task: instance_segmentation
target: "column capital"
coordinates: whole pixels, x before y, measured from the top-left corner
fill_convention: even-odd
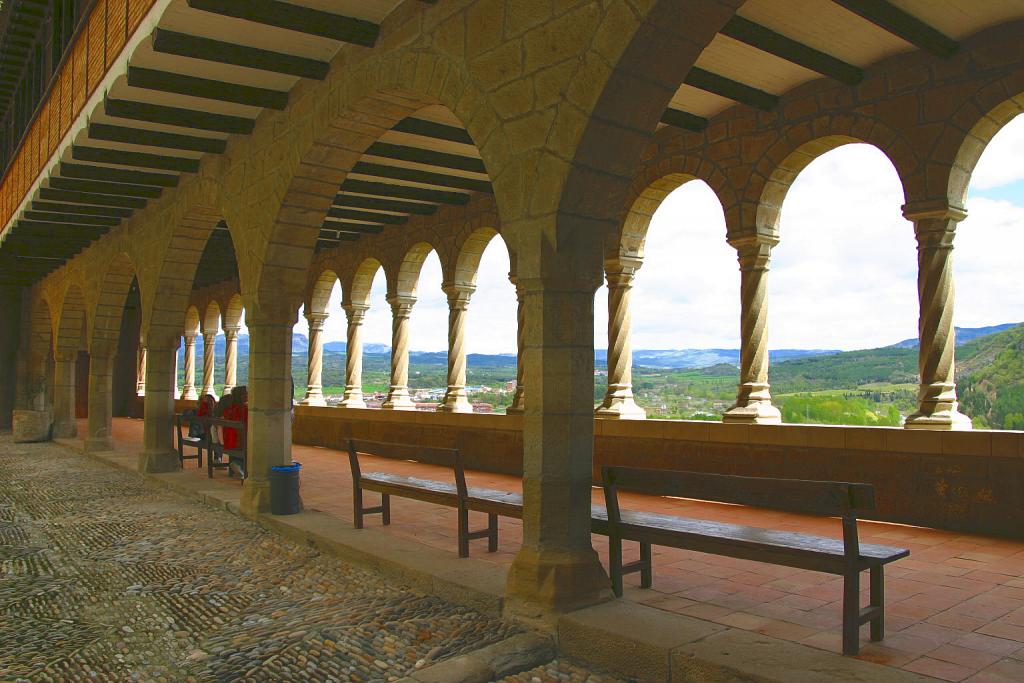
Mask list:
[[[462,282],[454,283],[442,283],[442,290],[446,293],[450,308],[455,308],[463,310],[467,308],[471,297],[476,288],[473,284]]]
[[[368,304],[347,303],[341,305],[346,314],[349,324],[361,324],[365,315],[369,308]]]
[[[185,345],[194,345],[196,340],[196,334],[186,334],[188,333],[182,335],[185,341]]]
[[[406,295],[397,295],[387,297],[387,301],[391,307],[393,315],[398,316],[409,316],[413,307],[417,300],[416,296]]]
[[[930,201],[920,201],[908,202],[902,206],[903,215],[908,220],[915,222],[930,220],[951,221],[956,223],[966,219],[967,211],[962,207],[949,204],[947,200],[932,200]]]
[[[240,325],[225,325],[223,329],[226,339],[230,340],[237,339],[240,329]]]
[[[329,318],[329,313],[325,311],[326,312],[307,312],[304,316],[307,320],[310,328],[322,329],[325,322]]]

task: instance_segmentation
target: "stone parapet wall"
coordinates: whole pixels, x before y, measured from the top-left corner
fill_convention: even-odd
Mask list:
[[[883,428],[807,425],[751,425],[669,420],[623,421],[596,420],[594,482],[598,482],[602,464],[630,464],[643,467],[691,470],[742,475],[869,482],[877,486],[878,520],[1018,538],[1024,536],[1024,510],[1018,505],[1024,492],[1024,433],[994,431],[936,432]],[[292,438],[295,443],[343,449],[349,437],[460,448],[469,468],[498,473],[522,475],[522,417],[516,416],[362,410],[297,406]]]

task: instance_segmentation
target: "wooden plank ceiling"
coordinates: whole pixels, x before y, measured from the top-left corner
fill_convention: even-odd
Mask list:
[[[184,0],[174,0],[154,32],[132,55],[128,72],[111,87],[86,128],[68,148],[0,246],[0,260],[15,258],[15,267],[2,269],[7,281],[24,284],[37,280],[164,192],[173,191],[183,173],[195,172],[203,154],[224,152],[229,136],[249,134],[261,110],[286,108],[290,91],[301,79],[324,79],[333,56],[346,43],[373,47],[380,23],[401,0]],[[708,46],[684,80],[661,123],[701,131],[715,114],[736,105],[771,111],[783,93],[804,82],[823,77],[854,85],[862,78],[863,68],[894,54],[920,49],[946,59],[958,49],[957,41],[985,27],[1024,16],[1024,4],[1010,0],[749,0]],[[430,107],[399,123],[370,147],[341,186],[321,231],[317,249],[335,247],[367,235],[401,228],[412,216],[430,214],[442,205],[466,205],[473,192],[491,192],[489,179],[476,147],[461,124],[443,107]],[[226,225],[216,230],[197,285],[210,284],[238,275]],[[212,253],[227,245],[231,259]]]

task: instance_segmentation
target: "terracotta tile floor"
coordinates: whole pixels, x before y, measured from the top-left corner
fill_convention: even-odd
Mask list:
[[[883,643],[870,643],[863,628],[861,658],[950,681],[993,682],[1024,682],[1024,542],[886,523],[860,522],[861,541],[910,548],[912,556],[886,567],[887,634]],[[637,588],[638,575],[627,576],[626,598],[647,605],[840,653],[841,577],[674,549],[654,548],[654,587],[648,591]],[[624,496],[624,507],[838,537],[841,533],[838,521],[730,505],[643,496]],[[302,493],[305,506],[335,515],[344,523],[351,521],[351,484],[347,459],[341,451],[295,445],[292,457],[303,464]],[[375,517],[368,518],[367,529],[449,550],[456,562],[455,511],[414,501],[392,499],[392,526],[383,529]],[[487,555],[485,541],[472,541],[471,555],[507,567],[521,542],[521,524],[518,520],[500,519],[500,552]],[[142,438],[142,420],[115,419],[114,434],[119,450],[138,451]],[[377,469],[436,478],[443,474],[434,468],[414,464],[366,459],[365,470]],[[473,472],[467,474],[471,485],[518,491],[518,478]],[[594,546],[605,561],[608,542],[595,535]],[[213,479],[218,485],[239,486],[221,471]],[[207,476],[190,462],[186,466],[197,478]],[[595,489],[595,500],[600,502],[600,491]]]

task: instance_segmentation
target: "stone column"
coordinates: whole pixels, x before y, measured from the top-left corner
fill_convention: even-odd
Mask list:
[[[249,422],[247,435],[248,469],[243,485],[240,505],[242,512],[250,516],[269,511],[270,503],[269,473],[272,466],[291,464],[291,417],[292,403],[291,348],[296,309],[282,302],[270,311],[255,309],[247,319],[250,342],[248,390],[249,400]]]
[[[226,354],[225,357],[225,380],[224,395],[227,395],[237,383],[237,348],[238,342],[239,326],[235,325],[224,325]]]
[[[645,419],[647,413],[635,403],[632,388],[631,311],[631,293],[634,277],[642,262],[640,258],[622,258],[606,264],[606,275],[608,286],[608,342],[607,352],[608,384],[603,402],[595,411],[596,417],[612,419]]]
[[[392,332],[391,372],[389,395],[381,408],[393,410],[415,410],[415,404],[411,399],[408,386],[409,348],[409,321],[412,308],[416,300],[413,296],[395,296],[388,299],[391,306],[393,319]]]
[[[777,238],[759,235],[730,238],[730,244],[737,249],[741,276],[741,312],[740,375],[736,403],[723,416],[723,422],[767,424],[781,423],[781,413],[771,403],[770,386],[768,380],[769,361],[768,348],[768,333],[767,276],[772,246],[778,243]]]
[[[195,336],[186,334],[184,337],[185,341],[184,366],[184,384],[181,398],[185,400],[196,400],[198,396],[195,386],[195,345],[196,341]]]
[[[465,331],[466,315],[470,298],[475,289],[474,285],[460,284],[452,284],[443,286],[448,298],[449,311],[448,348],[448,375],[446,392],[443,400],[437,409],[442,412],[471,413],[473,409],[466,394],[466,368]]]
[[[77,436],[76,408],[76,369],[77,351],[57,351],[55,355],[54,375],[53,420],[53,438],[73,438]]]
[[[143,451],[139,457],[138,468],[140,472],[148,473],[176,471],[179,463],[173,440],[174,399],[176,387],[177,352],[180,339],[176,333],[157,334],[149,333],[147,339],[146,392],[144,407],[144,420]]]
[[[145,397],[145,382],[147,358],[147,351],[145,345],[140,345],[138,352],[137,371],[137,384],[136,386],[137,396],[141,397]]]
[[[352,408],[366,408],[361,388],[362,360],[362,349],[361,330],[365,315],[369,307],[365,304],[350,304],[342,305],[346,313],[347,321],[346,368],[346,387],[341,407]]]
[[[95,344],[90,356],[87,434],[85,445],[86,452],[93,452],[113,450],[112,429],[112,385],[113,349],[104,349]]]
[[[594,423],[593,413],[594,361],[593,306],[601,271],[601,241],[584,232],[591,241],[578,246],[562,245],[557,253],[545,233],[521,237],[518,250],[519,279],[524,288],[526,315],[526,376],[530,378],[530,395],[523,420],[523,543],[509,570],[507,592],[508,611],[528,619],[543,619],[552,612],[568,611],[611,598],[610,583],[591,544],[591,511]]]
[[[307,383],[307,390],[305,396],[299,403],[303,405],[322,406],[326,405],[322,391],[323,339],[323,326],[329,314],[325,313],[306,313],[308,324]]]
[[[516,388],[512,403],[506,410],[506,414],[522,414],[525,410],[525,398],[526,394],[525,377],[525,361],[524,354],[526,342],[525,337],[526,332],[525,319],[525,299],[523,287],[519,284],[517,276],[510,276],[510,280],[516,288],[517,302],[517,365]]]
[[[216,327],[212,330],[204,330],[202,334],[203,338],[204,351],[203,364],[203,381],[201,395],[209,394],[215,396],[214,380],[215,364],[215,351]]]
[[[953,323],[955,291],[952,259],[955,230],[958,223],[967,216],[962,208],[948,206],[944,204],[940,206],[904,206],[904,216],[913,222],[918,246],[919,342],[919,365],[920,381],[918,410],[906,418],[904,426],[909,429],[966,430],[972,429],[971,418],[959,412],[955,381],[955,332]]]

